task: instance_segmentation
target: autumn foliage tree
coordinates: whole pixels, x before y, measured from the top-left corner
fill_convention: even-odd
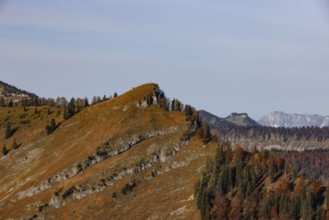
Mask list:
[[[302,176],[298,176],[294,180],[287,175],[283,175],[285,168],[285,161],[279,158],[275,157],[269,152],[258,152],[252,153],[245,151],[240,147],[236,147],[234,151],[225,147],[222,143],[218,148],[214,159],[207,162],[206,169],[203,174],[202,178],[196,186],[196,200],[203,219],[305,219],[328,219],[328,205],[325,204],[328,200],[329,193],[325,186],[319,182],[309,180]]]

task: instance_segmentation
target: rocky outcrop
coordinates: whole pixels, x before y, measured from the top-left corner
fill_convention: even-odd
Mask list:
[[[47,180],[43,181],[39,185],[30,188],[17,194],[17,199],[20,200],[27,197],[31,197],[41,192],[50,188],[55,184],[65,181],[75,176],[87,168],[108,158],[116,156],[128,150],[132,147],[144,141],[157,136],[170,134],[177,131],[178,127],[172,127],[168,129],[163,131],[153,131],[146,133],[138,135],[133,135],[127,139],[125,138],[110,140],[106,143],[98,148],[96,155],[91,155],[83,162],[76,165],[72,167],[61,171]],[[176,146],[177,150],[181,147]],[[162,158],[161,155],[157,157]]]
[[[214,129],[220,127],[225,127],[244,126],[261,126],[257,122],[248,116],[248,114],[244,113],[233,113],[225,118],[221,118],[206,111],[200,109],[199,114],[201,121],[206,121],[210,127],[210,128]]]
[[[167,103],[167,99],[164,92],[157,86],[156,86],[153,92],[146,96],[141,100],[138,101],[136,105],[138,106],[136,107],[146,108],[152,105],[158,105],[162,108],[164,109],[168,109]]]
[[[125,168],[118,172],[113,173],[111,176],[102,179],[98,184],[94,185],[88,184],[89,183],[72,186],[60,195],[60,192],[56,192],[52,197],[48,204],[53,208],[59,208],[65,205],[68,199],[82,199],[88,196],[104,191],[107,187],[112,186],[119,180],[123,179],[127,175],[135,174],[135,175],[152,167],[153,164],[158,163],[163,163],[172,160],[177,153],[183,146],[188,144],[190,142],[185,140],[180,142],[176,144],[170,153],[165,153],[161,152],[155,155],[151,160],[139,163],[134,166],[129,168]],[[193,155],[185,159],[185,161],[173,162],[172,165],[168,166],[164,169],[153,172],[152,176],[160,175],[169,171],[175,169],[185,166],[187,166],[190,162],[199,157],[199,155]]]

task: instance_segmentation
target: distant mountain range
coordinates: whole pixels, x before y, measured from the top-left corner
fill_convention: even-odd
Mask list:
[[[256,122],[256,121],[249,117],[247,113],[233,113],[225,118],[221,118],[215,115],[204,110],[200,110],[199,112],[199,116],[202,121],[206,121],[209,125],[211,128],[222,127],[242,126],[260,126],[260,124]]]
[[[323,127],[329,127],[329,116],[323,116],[315,114],[314,115],[304,114],[288,114],[281,111],[275,111],[268,114],[264,116],[259,120],[257,122],[253,119],[249,117],[247,113],[234,113],[224,118],[219,117],[215,115],[204,110],[200,110],[199,113],[200,119],[207,122],[211,128],[223,127],[242,126],[264,126],[277,128],[280,127],[290,128],[297,127],[309,127],[313,126],[322,128]]]
[[[289,114],[279,111],[274,111],[262,117],[258,122],[260,124],[265,126],[276,127],[303,127],[312,126],[321,127],[325,127],[329,126],[329,116],[322,116],[315,114],[316,115],[300,114]]]

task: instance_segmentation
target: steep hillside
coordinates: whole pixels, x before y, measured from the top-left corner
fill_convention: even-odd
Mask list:
[[[327,116],[314,115],[300,114],[288,114],[280,111],[276,111],[268,114],[262,117],[258,122],[263,125],[265,126],[276,127],[287,127],[285,128],[294,127],[305,127],[310,126],[325,127],[329,126],[329,117]]]
[[[164,109],[162,105],[165,99],[164,94],[156,84],[148,84],[135,88],[116,98],[88,107],[66,120],[62,120],[63,109],[51,109],[50,114],[43,112],[38,117],[33,108],[28,109],[23,117],[24,108],[3,108],[1,116],[1,132],[5,135],[7,122],[11,122],[12,128],[16,128],[9,139],[0,138],[1,143],[9,145],[14,139],[22,145],[17,149],[12,150],[5,156],[0,156],[0,216],[4,218],[14,218],[45,217],[49,219],[199,219],[199,214],[196,207],[193,193],[195,184],[199,178],[207,157],[214,153],[215,148],[211,142],[205,150],[203,146],[201,139],[191,136],[195,129],[190,121],[186,120],[185,115],[180,112],[170,112]],[[50,123],[50,118],[54,118],[59,125],[53,133],[47,136],[45,132],[45,126]],[[26,121],[20,125],[21,116]]]
[[[272,150],[276,151],[278,155],[282,156],[289,164],[293,165],[297,172],[303,173],[308,177],[313,178],[327,182],[329,181],[329,164],[327,163],[329,156],[329,127],[322,128],[316,127],[290,128],[277,128],[257,126],[253,127],[236,126],[234,127],[221,127],[213,129],[212,133],[218,136],[219,139],[223,141],[229,141],[234,146],[242,146],[243,148],[252,152],[256,150],[260,151],[267,150]]]

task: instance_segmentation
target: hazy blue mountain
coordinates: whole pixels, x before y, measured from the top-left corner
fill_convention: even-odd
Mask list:
[[[325,127],[329,126],[329,116],[323,116],[315,114],[316,115],[300,114],[289,114],[279,111],[274,111],[262,117],[258,122],[260,124],[265,126],[276,127],[305,127],[310,126]]]

